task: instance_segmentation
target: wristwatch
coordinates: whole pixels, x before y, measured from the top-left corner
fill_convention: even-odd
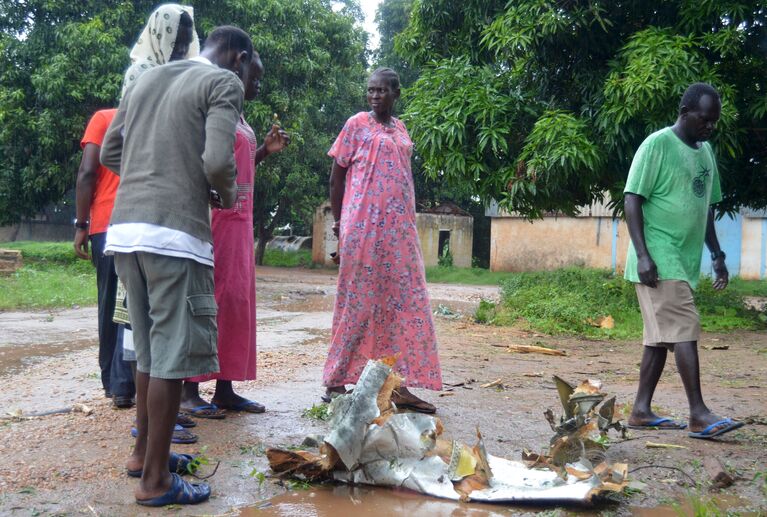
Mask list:
[[[723,250],[719,249],[721,250],[715,252],[711,252],[711,260],[714,261],[721,257],[723,260],[726,259],[726,254]]]
[[[81,221],[79,221],[76,217],[74,220],[74,227],[78,229],[87,229],[89,226],[89,220]]]

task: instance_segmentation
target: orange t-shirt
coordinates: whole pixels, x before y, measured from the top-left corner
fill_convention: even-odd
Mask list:
[[[100,164],[90,208],[90,226],[89,234],[93,235],[107,231],[114,203],[119,182],[119,176]],[[106,132],[116,113],[117,109],[106,109],[95,112],[89,122],[81,142],[81,148],[90,143],[101,146]]]

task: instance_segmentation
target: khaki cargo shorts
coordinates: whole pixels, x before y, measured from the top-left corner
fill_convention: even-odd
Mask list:
[[[128,311],[130,315],[138,371],[160,379],[180,379],[218,372],[219,368],[217,353],[217,306],[215,302],[213,268],[188,259],[143,252],[114,253],[116,272],[125,285],[127,292]]]
[[[661,280],[654,289],[639,283],[635,285],[644,325],[643,341],[645,346],[661,346],[673,350],[674,343],[698,341],[700,335],[700,318],[694,303],[693,293],[690,286],[686,281],[676,280]]]

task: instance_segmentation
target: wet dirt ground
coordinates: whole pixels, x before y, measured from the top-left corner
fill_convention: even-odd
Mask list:
[[[291,487],[270,478],[264,447],[300,445],[306,435],[325,432],[327,424],[301,415],[319,401],[321,372],[327,348],[336,280],[329,271],[258,268],[258,380],[236,384],[237,391],[268,406],[266,414],[229,414],[224,421],[197,420],[198,444],[173,447],[178,452],[203,453],[219,468],[210,482],[214,491],[210,502],[195,507],[146,509],[132,503],[135,480],[125,477],[123,463],[133,441],[129,434],[134,410],[116,410],[103,397],[98,376],[95,309],[90,307],[46,313],[0,312],[0,495],[0,515],[247,515],[292,516],[399,515],[489,516],[533,513],[541,508],[463,504],[426,498],[406,492],[356,487]],[[480,299],[498,299],[497,288],[430,284],[438,335],[445,387],[442,392],[418,392],[437,406],[448,436],[472,444],[479,425],[489,453],[518,460],[523,448],[539,451],[547,446],[551,431],[542,414],[548,407],[560,412],[551,374],[576,382],[597,377],[627,410],[635,393],[641,349],[637,342],[597,341],[546,336],[517,329],[475,325],[470,316]],[[632,478],[647,483],[643,491],[589,508],[545,508],[550,514],[677,515],[672,505],[680,501],[685,514],[700,500],[716,496],[722,506],[739,513],[756,515],[767,512],[764,481],[758,474],[767,472],[767,339],[763,333],[705,334],[701,342],[702,377],[707,401],[716,412],[752,423],[716,441],[691,440],[681,431],[633,431],[628,441],[613,434],[607,460],[628,462]],[[669,363],[654,400],[660,413],[685,419],[686,401],[674,365]],[[736,479],[733,486],[720,492],[707,492],[708,477],[702,459],[715,456]],[[29,413],[70,407],[75,402],[85,403],[94,413],[57,414],[21,421],[5,418],[16,409]],[[545,345],[568,352],[565,357],[510,353],[504,347],[509,344]],[[650,449],[647,441],[683,446],[677,449]],[[501,378],[503,387],[480,387]],[[212,382],[201,386],[210,395]]]

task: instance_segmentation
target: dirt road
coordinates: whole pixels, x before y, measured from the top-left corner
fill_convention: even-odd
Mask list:
[[[80,401],[92,408],[94,414],[70,413],[22,421],[0,420],[0,515],[88,514],[95,515],[151,515],[168,513],[168,509],[146,510],[132,503],[134,481],[124,477],[123,462],[132,442],[129,433],[134,411],[113,409],[102,397],[98,375],[94,308],[84,308],[48,313],[0,313],[0,416],[21,408],[25,413],[63,408]],[[345,515],[345,507],[357,514],[389,515],[393,509],[403,515],[507,515],[533,511],[529,508],[467,506],[388,491],[329,487],[289,492],[274,480],[259,481],[259,473],[269,474],[263,447],[300,444],[307,434],[324,432],[326,424],[301,415],[319,401],[321,370],[327,348],[336,280],[327,271],[258,269],[258,380],[239,384],[238,391],[267,405],[265,415],[230,415],[223,421],[197,420],[198,445],[174,446],[175,451],[196,453],[205,446],[205,455],[221,465],[211,481],[214,497],[202,506],[172,510],[175,515],[238,514],[246,506],[245,515]],[[443,393],[421,393],[437,405],[448,435],[472,444],[477,424],[482,430],[489,453],[519,460],[521,449],[542,450],[552,433],[542,414],[546,408],[559,409],[551,374],[575,381],[597,377],[622,404],[631,403],[638,377],[639,345],[634,342],[598,341],[550,337],[513,329],[476,325],[469,316],[481,298],[497,299],[497,288],[431,284],[430,290],[436,317],[445,386]],[[719,441],[695,441],[678,431],[635,432],[628,441],[616,437],[606,456],[612,461],[627,461],[631,468],[642,467],[631,476],[648,484],[643,491],[614,503],[603,503],[586,513],[608,512],[619,515],[674,515],[670,505],[691,495],[695,501],[711,495],[690,485],[707,480],[703,456],[716,456],[737,479],[733,487],[716,495],[722,505],[743,512],[767,511],[763,481],[754,477],[767,469],[767,340],[764,334],[741,332],[703,337],[701,351],[705,391],[710,407],[726,415],[755,422]],[[669,363],[654,401],[662,413],[684,419],[687,404],[674,366]],[[567,357],[512,354],[498,344],[543,344],[566,351]],[[647,449],[647,441],[681,445],[685,449]],[[504,388],[480,388],[481,384],[502,378]]]

